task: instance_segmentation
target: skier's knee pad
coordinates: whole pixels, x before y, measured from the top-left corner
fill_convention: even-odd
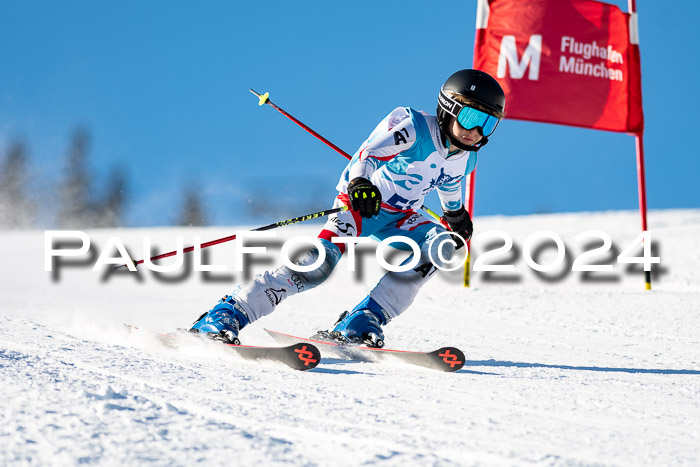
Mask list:
[[[325,259],[317,268],[311,271],[301,272],[294,272],[292,277],[296,276],[303,287],[310,289],[319,285],[328,278],[343,254],[335,244],[324,239],[319,239],[325,251]],[[315,263],[318,259],[320,255],[318,248],[313,247],[299,260],[295,264],[300,265],[309,265]],[[300,284],[296,284],[298,288]]]

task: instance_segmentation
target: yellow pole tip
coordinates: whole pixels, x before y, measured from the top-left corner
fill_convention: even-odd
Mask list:
[[[259,106],[261,106],[265,104],[269,101],[269,92],[265,92],[264,94],[259,97]]]
[[[651,290],[651,284],[647,282],[645,285],[645,289],[647,290]]]

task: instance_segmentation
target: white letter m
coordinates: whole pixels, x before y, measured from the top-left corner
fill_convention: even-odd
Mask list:
[[[503,79],[506,75],[506,66],[508,65],[510,69],[510,77],[513,79],[520,79],[524,76],[525,70],[529,67],[528,79],[533,80],[538,80],[539,76],[540,62],[542,43],[542,35],[532,35],[529,40],[529,43],[520,61],[518,58],[515,35],[503,36],[501,44],[498,64],[497,77]]]

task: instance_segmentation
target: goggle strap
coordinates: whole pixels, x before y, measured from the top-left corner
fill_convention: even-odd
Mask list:
[[[457,117],[459,113],[465,106],[448,95],[441,89],[439,93],[439,99],[441,107],[447,112],[454,117]]]

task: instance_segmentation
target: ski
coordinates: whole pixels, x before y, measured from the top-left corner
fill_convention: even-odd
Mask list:
[[[296,343],[305,343],[316,346],[323,350],[324,355],[331,354],[341,358],[356,360],[367,361],[394,360],[447,372],[453,372],[462,368],[465,363],[465,357],[462,351],[454,347],[445,347],[429,352],[411,351],[369,347],[361,345],[353,345],[332,341],[320,340],[312,338],[304,338],[266,329],[264,330],[279,343],[285,345]]]
[[[251,361],[264,361],[281,362],[293,369],[303,371],[315,368],[321,360],[321,356],[317,347],[309,342],[297,342],[288,344],[283,347],[270,347],[228,344],[221,342],[215,342],[205,337],[199,337],[194,334],[187,332],[171,334],[165,334],[146,331],[167,347],[178,348],[180,337],[202,338],[205,344],[221,345],[243,359]],[[144,332],[135,326],[124,324],[130,333]]]

